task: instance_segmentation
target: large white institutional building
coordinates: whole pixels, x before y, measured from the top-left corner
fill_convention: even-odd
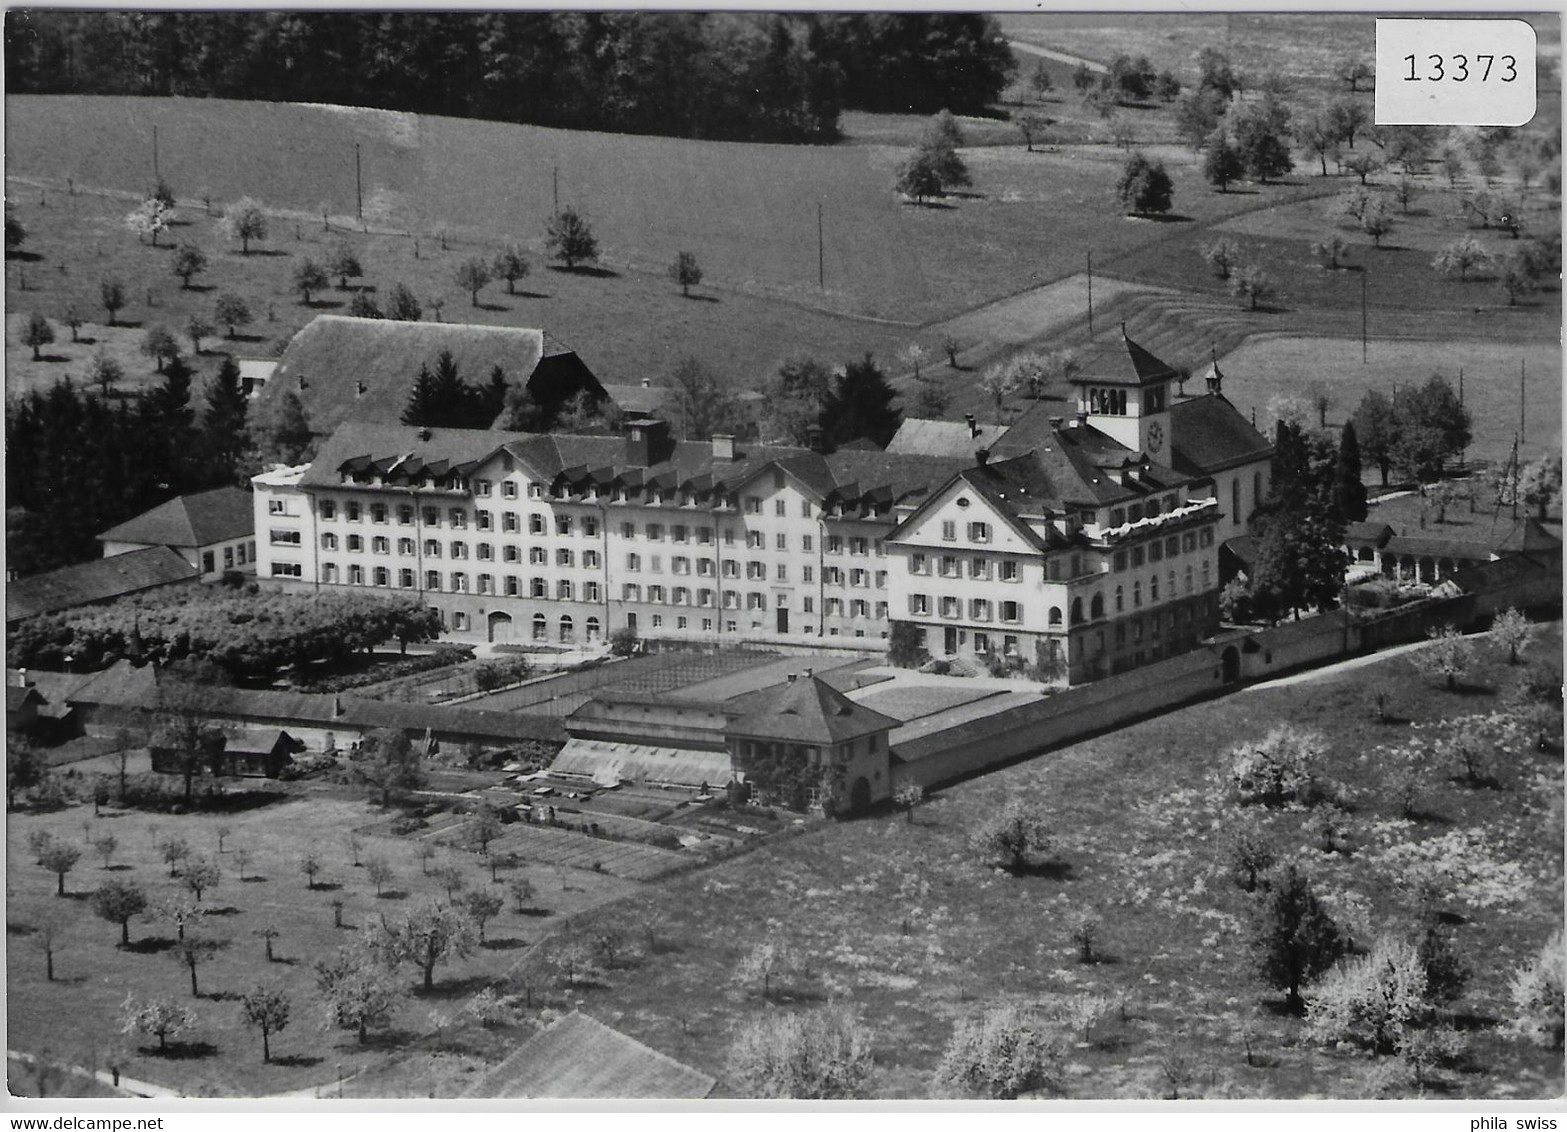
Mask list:
[[[1185,651],[1217,627],[1218,545],[1238,533],[1266,489],[1270,447],[1224,398],[1216,369],[1201,396],[1181,397],[1175,371],[1128,340],[1075,378],[1077,413],[1065,420],[1041,402],[992,439],[961,423],[916,422],[884,451],[852,448],[831,452],[714,439],[676,443],[662,420],[629,417],[622,436],[563,436],[345,422],[307,465],[254,477],[259,577],[286,588],[378,590],[417,594],[439,610],[450,633],[462,639],[592,643],[625,626],[645,638],[712,644],[742,641],[884,650],[895,621],[908,621],[931,654],[1048,662],[1074,684]],[[926,451],[906,451],[917,435]]]

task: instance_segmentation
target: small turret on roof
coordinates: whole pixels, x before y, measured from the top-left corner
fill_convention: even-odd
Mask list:
[[[808,674],[791,675],[785,683],[742,697],[733,704],[743,712],[724,729],[728,735],[822,745],[836,745],[900,726],[899,721],[854,702],[819,677]]]

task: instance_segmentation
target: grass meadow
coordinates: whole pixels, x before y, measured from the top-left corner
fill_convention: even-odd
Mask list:
[[[1562,1059],[1507,1033],[1506,981],[1562,920],[1561,750],[1500,755],[1497,789],[1474,789],[1451,779],[1452,768],[1429,765],[1421,821],[1407,822],[1385,787],[1381,753],[1456,715],[1491,711],[1518,671],[1484,644],[1481,663],[1457,695],[1420,682],[1401,658],[1193,706],[945,789],[916,812],[913,825],[898,814],[822,826],[580,917],[575,927],[646,925],[657,946],[582,990],[584,1010],[721,1079],[736,1024],[761,1011],[807,1009],[831,998],[849,1003],[876,1032],[877,1096],[922,1096],[955,1020],[984,1004],[1018,1000],[1061,1015],[1099,998],[1106,1012],[1070,1051],[1069,1097],[1168,1097],[1164,1059],[1183,1052],[1194,1069],[1181,1094],[1220,1097],[1363,1097],[1376,1095],[1382,1064],[1364,1054],[1310,1045],[1274,990],[1251,974],[1247,939],[1255,901],[1229,877],[1228,839],[1240,821],[1258,822],[1284,859],[1302,863],[1359,946],[1408,922],[1415,909],[1398,858],[1439,838],[1472,839],[1467,873],[1450,886],[1443,911],[1473,977],[1455,1012],[1469,1047],[1462,1061],[1425,1089],[1429,1097],[1541,1098],[1561,1093]],[[1222,786],[1224,751],[1214,737],[1238,740],[1285,722],[1322,731],[1331,752],[1323,771],[1348,790],[1347,836],[1338,852],[1324,852],[1306,813],[1242,809]],[[1017,878],[981,865],[965,842],[976,821],[1015,796],[1043,806],[1059,841],[1053,866]],[[784,942],[798,963],[771,1004],[733,975],[744,954],[769,935]],[[1103,918],[1098,962],[1080,963],[1069,927],[1082,912]],[[1378,723],[1366,697],[1374,686],[1392,690],[1389,722]],[[1558,624],[1535,645],[1537,656],[1560,652]]]
[[[519,916],[509,895],[502,913],[487,926],[488,946],[438,969],[434,993],[418,994],[419,973],[410,968],[398,974],[411,990],[388,1032],[374,1033],[362,1048],[352,1032],[321,1029],[312,965],[355,937],[361,923],[383,912],[393,914],[424,896],[447,897],[435,871],[455,863],[471,888],[491,884],[489,872],[467,849],[446,847],[423,874],[416,839],[362,831],[359,861],[383,856],[395,872],[381,899],[363,867],[354,868],[348,835],[385,820],[379,810],[360,799],[314,791],[238,813],[169,815],[107,809],[96,819],[89,804],[45,814],[12,812],[7,819],[7,1008],[10,1046],[73,1065],[104,1068],[117,1059],[123,1074],[192,1095],[253,1096],[293,1091],[354,1075],[431,1032],[430,1010],[456,1015],[469,994],[505,971],[561,917],[637,887],[606,874],[528,863],[520,869],[534,884],[538,908]],[[202,898],[205,913],[189,931],[228,942],[215,960],[199,969],[200,999],[191,998],[188,972],[168,955],[175,933],[172,925],[144,918],[131,922],[131,948],[119,947],[120,928],[93,915],[87,894],[106,879],[130,880],[142,886],[152,902],[187,893],[162,860],[159,844],[176,836],[220,865],[222,882]],[[164,995],[196,1011],[199,1024],[164,1056],[156,1053],[156,1038],[119,1034],[119,1007],[129,993],[141,999]],[[278,980],[290,995],[294,1009],[287,1029],[272,1038],[273,1062],[263,1065],[259,1035],[242,1025],[239,997],[261,980]],[[83,856],[66,879],[67,898],[55,896],[55,876],[34,864],[26,839],[36,828],[83,847]],[[58,917],[67,931],[55,955],[55,982],[48,982],[36,929],[48,917]],[[311,890],[299,866],[300,854],[313,843],[326,866]],[[107,835],[118,843],[109,868],[85,840]],[[276,926],[275,961],[268,964],[257,928]],[[342,928],[335,927],[332,900],[345,897]],[[242,849],[252,854],[243,880],[235,856]],[[216,831],[223,823],[232,827],[219,854]],[[12,1092],[28,1092],[30,1077],[12,1080]]]

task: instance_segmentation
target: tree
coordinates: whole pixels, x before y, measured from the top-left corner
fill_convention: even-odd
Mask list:
[[[246,872],[253,855],[249,849],[242,846],[234,850],[234,859],[239,878],[242,882],[246,880]]]
[[[1173,183],[1162,162],[1151,162],[1140,152],[1136,152],[1127,160],[1117,184],[1117,197],[1135,215],[1166,214],[1170,210],[1173,193]]]
[[[120,925],[122,930],[121,946],[128,946],[130,942],[128,927],[129,921],[146,910],[148,902],[145,892],[137,885],[127,881],[112,880],[104,883],[92,894],[92,910],[101,918]]]
[[[454,277],[458,286],[469,292],[472,306],[478,307],[478,292],[491,281],[490,265],[480,257],[471,257],[457,266]]]
[[[1281,103],[1269,96],[1260,104],[1234,107],[1229,116],[1229,130],[1251,176],[1265,185],[1270,178],[1281,177],[1294,168],[1288,142],[1288,113]]]
[[[188,935],[178,940],[169,953],[175,963],[185,967],[189,975],[192,997],[200,997],[198,978],[198,968],[214,960],[218,952],[227,946],[227,941]]]
[[[995,364],[986,368],[979,381],[980,388],[992,399],[996,413],[1000,415],[1006,397],[1015,392],[1018,387],[1014,372],[1009,365]]]
[[[384,314],[369,293],[363,290],[355,290],[349,300],[348,313],[351,317],[371,319],[384,319]]]
[[[794,952],[786,940],[776,932],[772,932],[748,951],[737,966],[735,972],[735,980],[744,986],[752,986],[759,983],[764,1003],[770,999],[774,981],[781,979],[794,970],[796,965]]]
[[[27,237],[26,228],[14,214],[12,204],[6,200],[4,210],[5,238],[5,249],[7,253],[20,249]]]
[[[532,904],[534,897],[534,887],[525,875],[518,874],[510,878],[507,883],[507,887],[514,900],[516,913],[521,916]]]
[[[231,340],[235,337],[238,327],[249,325],[252,320],[252,315],[248,305],[242,297],[229,293],[218,295],[214,305],[214,320],[226,328],[226,337]]]
[[[1156,76],[1154,87],[1154,93],[1165,103],[1173,102],[1181,93],[1182,85],[1171,70],[1165,69]]]
[[[1373,238],[1374,247],[1380,248],[1382,239],[1391,233],[1395,227],[1395,223],[1384,198],[1378,196],[1369,202],[1362,215],[1360,223],[1363,231]]]
[[[68,303],[59,319],[59,321],[70,329],[72,343],[79,343],[79,330],[85,321],[74,303]]]
[[[1533,293],[1537,288],[1534,266],[1526,255],[1512,254],[1501,259],[1499,280],[1508,298],[1509,306],[1516,305],[1519,299]]]
[[[52,983],[55,979],[54,962],[56,952],[63,949],[72,934],[68,921],[54,914],[45,913],[32,924],[32,944],[44,953],[46,964],[46,980]]]
[[[349,278],[360,278],[363,274],[363,267],[353,247],[345,240],[338,240],[333,245],[325,265],[327,273],[339,278],[338,290],[347,290]]]
[[[1408,215],[1410,205],[1419,194],[1415,183],[1407,174],[1401,176],[1395,184],[1393,194],[1400,205],[1401,214]]]
[[[859,360],[849,363],[836,373],[834,383],[823,404],[821,424],[826,441],[833,446],[840,446],[858,438],[867,438],[883,448],[897,431],[901,416],[900,410],[893,405],[898,395],[868,352]]]
[[[1228,102],[1227,96],[1222,96],[1211,90],[1199,90],[1188,94],[1178,100],[1175,110],[1176,127],[1181,138],[1195,151],[1200,151],[1219,125]]]
[[[171,261],[171,270],[181,281],[182,289],[189,290],[193,277],[204,272],[207,266],[207,259],[204,252],[196,245],[189,243],[182,243],[176,249]]]
[[[424,780],[419,752],[405,732],[399,729],[388,728],[375,730],[365,735],[361,744],[362,760],[355,765],[363,781],[381,792],[381,806],[389,809],[393,797],[420,787]]]
[[[475,945],[474,923],[470,917],[455,908],[426,899],[394,921],[388,921],[383,914],[377,945],[389,964],[395,966],[405,962],[410,962],[422,972],[424,990],[433,989],[433,971],[439,963],[471,954]]]
[[[1227,236],[1221,236],[1201,249],[1203,258],[1214,270],[1221,280],[1229,280],[1234,269],[1242,263],[1242,252],[1238,242]]]
[[[1357,435],[1353,421],[1345,422],[1341,432],[1337,458],[1334,471],[1333,492],[1334,507],[1347,523],[1364,521],[1368,515],[1367,494],[1361,476],[1362,461]]]
[[[301,295],[303,304],[307,306],[311,305],[312,294],[323,290],[329,286],[330,280],[325,270],[313,260],[307,257],[297,265],[292,278],[292,288]]]
[[[225,211],[222,221],[222,229],[229,239],[241,241],[243,254],[248,255],[250,241],[265,241],[267,234],[267,219],[261,205],[253,199],[245,197],[231,204]]]
[[[701,284],[703,273],[694,254],[688,251],[681,251],[668,269],[669,277],[681,287],[683,296],[689,297],[689,287]]]
[[[1052,78],[1044,61],[1039,60],[1030,76],[1029,84],[1036,97],[1042,100],[1054,87]]]
[[[716,433],[732,433],[738,424],[739,406],[732,380],[725,374],[709,366],[694,356],[687,355],[680,358],[663,383],[671,394],[667,409],[684,439],[691,440],[709,439]]]
[[[492,266],[493,276],[506,282],[508,295],[515,294],[514,287],[516,282],[529,274],[530,265],[522,246],[515,244],[507,244],[496,254]]]
[[[597,262],[599,255],[598,243],[587,221],[573,208],[568,208],[553,217],[547,227],[546,244],[554,257],[564,262],[567,270],[574,270],[579,262]]]
[[[1357,92],[1359,83],[1374,78],[1375,73],[1368,61],[1358,57],[1346,57],[1335,64],[1333,73],[1339,80],[1347,83],[1352,94]]]
[[[1373,390],[1366,394],[1355,411],[1352,421],[1363,457],[1379,467],[1382,486],[1387,487],[1390,469],[1399,439],[1399,423],[1391,400],[1383,393]]]
[[[399,280],[393,285],[388,293],[385,313],[388,319],[396,321],[421,321],[423,310],[421,304],[410,288]]]
[[[40,313],[34,312],[27,316],[20,340],[22,344],[32,349],[34,361],[41,360],[41,347],[55,342],[55,334],[47,318]]]
[[[1043,812],[1018,798],[1013,798],[998,812],[992,813],[981,820],[969,839],[970,846],[984,861],[1014,873],[1021,871],[1030,863],[1030,858],[1049,853],[1053,845],[1048,820]]]
[[[1299,730],[1291,726],[1278,726],[1269,731],[1264,738],[1240,743],[1230,752],[1230,777],[1243,801],[1278,807],[1291,802],[1304,801],[1314,780],[1314,773],[1326,749],[1326,740],[1317,732]]]
[[[1065,1083],[1065,1043],[1047,1027],[1037,1013],[1012,1003],[980,1011],[958,1022],[935,1072],[933,1084],[937,1093],[993,1099],[1014,1099],[1024,1092],[1060,1091]]]
[[[1525,503],[1536,509],[1536,517],[1542,521],[1546,520],[1551,503],[1560,498],[1563,484],[1563,462],[1560,455],[1546,455],[1532,462],[1523,469],[1519,486]]]
[[[1408,384],[1397,388],[1391,405],[1397,422],[1397,440],[1392,453],[1393,461],[1407,474],[1427,482],[1441,480],[1446,459],[1455,457],[1469,446],[1472,438],[1472,417],[1450,384],[1441,375],[1434,375],[1423,385]]]
[[[377,897],[383,895],[384,886],[394,878],[394,871],[385,858],[377,856],[367,860],[365,864],[367,875],[376,888]]]
[[[318,850],[313,846],[308,846],[299,859],[299,867],[301,872],[307,876],[307,889],[314,890],[316,886],[316,878],[322,870],[323,866]]]
[[[479,888],[465,893],[462,902],[463,908],[472,921],[477,926],[479,942],[481,946],[485,943],[485,928],[488,921],[500,913],[504,903],[502,895],[492,889]]]
[[[343,947],[329,960],[317,963],[315,968],[317,985],[326,1024],[357,1031],[359,1044],[367,1042],[369,1029],[388,1026],[402,997],[397,987],[381,968],[370,951],[362,947]]]
[[[1457,691],[1459,681],[1472,667],[1474,656],[1472,643],[1457,628],[1450,626],[1434,627],[1427,632],[1430,644],[1410,654],[1410,662],[1420,674],[1428,678],[1440,677],[1447,691]]]
[[[1511,607],[1498,614],[1493,619],[1488,636],[1498,644],[1508,649],[1509,665],[1517,665],[1520,655],[1529,647],[1536,629],[1523,612]]]
[[[202,423],[203,444],[211,463],[213,479],[233,480],[247,442],[246,421],[250,404],[242,388],[238,363],[230,356],[225,355],[214,378],[209,382],[206,393],[206,406]]]
[[[1203,162],[1203,173],[1209,183],[1219,188],[1221,192],[1227,192],[1229,184],[1240,179],[1246,172],[1244,156],[1229,140],[1228,136],[1221,130],[1215,132],[1208,140]]]
[[[1339,140],[1346,144],[1350,149],[1354,149],[1355,139],[1368,122],[1369,118],[1366,108],[1361,101],[1347,97],[1340,97],[1329,104],[1326,112]]]
[[[116,315],[119,310],[124,308],[126,304],[126,291],[123,283],[116,279],[110,278],[100,281],[100,303],[105,309],[108,314],[108,326],[116,326]]]
[[[943,196],[944,189],[936,156],[928,150],[922,148],[917,150],[898,167],[895,189],[905,197],[912,197],[917,204],[922,204],[926,198]]]
[[[118,840],[111,834],[106,834],[100,837],[93,838],[91,844],[95,852],[102,857],[104,862],[103,867],[106,871],[110,868],[113,857],[118,847]]]
[[[291,1000],[280,983],[257,983],[241,1000],[242,1015],[247,1027],[259,1030],[263,1040],[263,1063],[270,1062],[270,1035],[286,1030],[291,1012]]]
[[[1346,948],[1336,923],[1320,905],[1307,877],[1293,864],[1287,864],[1277,875],[1265,898],[1253,932],[1253,946],[1259,971],[1273,985],[1286,991],[1286,1004],[1291,1011],[1298,1014],[1306,1010],[1301,988],[1329,969]]]
[[[1097,82],[1094,73],[1085,62],[1080,62],[1074,70],[1072,78],[1074,87],[1081,93],[1095,86]]]
[[[1297,122],[1294,129],[1294,139],[1298,145],[1316,155],[1320,165],[1320,176],[1328,176],[1327,161],[1329,154],[1335,151],[1339,138],[1337,128],[1326,110],[1318,109]]]
[[[74,868],[81,856],[81,849],[63,842],[52,842],[39,854],[38,864],[46,870],[57,875],[57,896],[65,897],[65,875]]]
[[[182,871],[182,882],[193,894],[197,902],[201,901],[203,893],[206,889],[216,887],[221,879],[221,871],[217,863],[206,857],[196,857],[187,862]]]
[[[1564,975],[1567,971],[1567,951],[1564,947],[1562,930],[1557,929],[1533,958],[1515,972],[1508,989],[1514,1010],[1513,1027],[1535,1044],[1560,1051],[1564,1044]]]
[[[1348,246],[1341,236],[1336,233],[1331,233],[1312,245],[1312,253],[1320,258],[1326,268],[1336,270],[1341,266],[1340,261]]]
[[[925,799],[925,788],[919,783],[911,779],[906,779],[898,785],[893,795],[894,802],[905,809],[907,823],[913,824],[914,809]]]
[[[158,998],[140,1002],[128,995],[121,1005],[121,1032],[128,1034],[138,1033],[157,1036],[159,1053],[167,1051],[167,1041],[193,1028],[197,1023],[197,1015],[187,1008],[176,1004],[170,999]]]
[[[125,225],[141,239],[149,236],[153,247],[158,246],[158,236],[169,229],[173,214],[172,209],[157,198],[148,198],[125,217]]]
[[[198,313],[193,313],[188,317],[185,327],[186,335],[191,342],[193,354],[200,356],[203,352],[202,340],[215,332],[215,327]]]
[[[1360,182],[1363,186],[1367,184],[1369,176],[1382,168],[1382,162],[1371,153],[1363,151],[1346,158],[1342,162],[1343,168],[1359,177]]]
[[[185,939],[187,927],[203,912],[194,901],[175,896],[171,896],[159,902],[151,911],[157,919],[170,923],[175,927],[177,940],[181,941]]]
[[[1232,270],[1229,280],[1229,289],[1230,293],[1247,301],[1249,310],[1255,311],[1273,297],[1276,291],[1276,285],[1272,276],[1257,263],[1246,263]]]
[[[1024,113],[1019,115],[1013,120],[1024,140],[1027,152],[1033,152],[1033,145],[1036,139],[1040,137],[1052,122],[1048,117],[1033,113]]]
[[[170,837],[160,843],[158,847],[164,863],[168,865],[170,869],[169,875],[173,877],[177,875],[179,865],[188,857],[190,852],[189,847],[183,838],[177,837]]]
[[[1423,1022],[1429,1010],[1427,975],[1415,943],[1387,935],[1377,940],[1369,954],[1346,959],[1323,978],[1308,998],[1306,1011],[1307,1031],[1316,1040],[1326,1042],[1354,1042],[1382,1055],[1401,1050],[1407,1031]]]
[[[140,348],[142,352],[155,360],[157,373],[164,373],[167,363],[180,356],[179,342],[167,329],[160,325],[153,325],[145,330]]]
[[[1431,264],[1441,274],[1450,276],[1456,273],[1462,282],[1466,280],[1469,271],[1482,269],[1490,263],[1490,256],[1474,238],[1466,236],[1441,248]]]
[[[847,1006],[835,1003],[807,1012],[770,1015],[745,1021],[731,1040],[728,1071],[750,1097],[773,1099],[839,1099],[863,1096],[873,1065],[873,1035]]]

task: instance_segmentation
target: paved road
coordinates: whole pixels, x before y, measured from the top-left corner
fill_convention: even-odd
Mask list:
[[[1101,74],[1108,73],[1108,68],[1104,65],[1090,60],[1016,40],[1009,40],[1007,45],[1015,51],[1072,65],[1082,65],[1092,72]]]

